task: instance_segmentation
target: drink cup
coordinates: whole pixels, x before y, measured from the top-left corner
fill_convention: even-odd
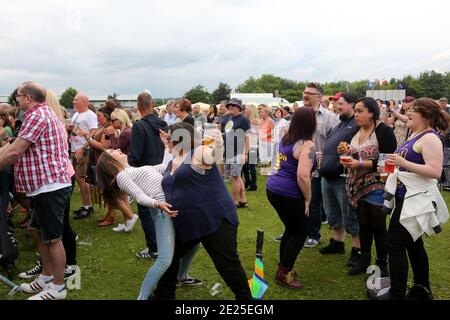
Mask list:
[[[220,292],[221,288],[221,284],[219,283],[215,283],[210,290],[210,295],[213,296],[217,295]]]
[[[316,152],[317,165],[318,169],[320,169],[322,158],[323,160],[323,156],[322,152]]]
[[[387,181],[388,173],[384,172],[382,173],[380,173],[380,180],[384,183]]]
[[[68,130],[72,130],[74,126],[74,125],[71,119],[65,119],[66,129]]]
[[[352,162],[353,159],[352,156],[346,155],[341,155],[340,158],[341,164],[348,163]]]
[[[202,139],[202,145],[204,145],[208,146],[214,144],[215,141],[213,137],[210,136],[205,134],[203,138]]]
[[[395,167],[395,166],[396,165],[392,164],[385,163],[385,172],[388,174],[394,173]]]
[[[215,130],[219,130],[219,125],[215,123],[204,123],[203,126],[203,133],[202,144],[205,145],[211,145],[215,142],[214,135],[211,133]]]

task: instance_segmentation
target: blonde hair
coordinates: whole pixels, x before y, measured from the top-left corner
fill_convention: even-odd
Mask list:
[[[127,127],[130,128],[132,127],[132,123],[128,115],[124,110],[120,109],[115,109],[111,114],[111,118],[119,119],[118,120],[122,122],[122,128],[120,129],[123,129]]]
[[[51,107],[57,116],[59,120],[63,122],[64,120],[64,116],[62,108],[59,102],[59,100],[54,92],[50,90],[46,90],[46,96],[45,100],[47,105]]]

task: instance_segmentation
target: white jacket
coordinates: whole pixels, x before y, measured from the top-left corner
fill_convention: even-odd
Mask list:
[[[411,235],[414,241],[418,240],[425,232],[428,236],[440,232],[439,225],[447,222],[449,218],[449,214],[447,206],[439,191],[437,184],[437,180],[423,177],[414,173],[396,170],[393,174],[389,175],[386,184],[385,191],[391,195],[395,195],[398,178],[405,186],[407,191],[404,198],[403,207],[400,216],[400,222],[408,231]],[[389,201],[385,200],[384,206],[392,209],[391,214],[395,208],[395,196]]]

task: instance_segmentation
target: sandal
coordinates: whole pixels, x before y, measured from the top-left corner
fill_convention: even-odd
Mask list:
[[[99,227],[108,226],[116,224],[115,218],[114,220],[105,219],[104,221],[98,223],[97,226]]]

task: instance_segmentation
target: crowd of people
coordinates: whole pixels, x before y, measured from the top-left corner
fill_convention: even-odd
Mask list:
[[[449,116],[445,97],[438,102],[428,98],[405,97],[401,102],[377,100],[347,92],[326,98],[320,85],[309,83],[303,93],[303,106],[246,105],[236,98],[225,100],[205,111],[187,99],[169,100],[159,113],[149,92],[142,92],[137,99],[137,116],[122,108],[113,100],[107,100],[97,111],[85,94],[77,94],[73,100],[74,114],[70,118],[53,92],[34,82],[25,82],[16,89],[14,95],[15,106],[0,104],[0,171],[5,171],[13,182],[8,191],[12,196],[8,210],[11,214],[18,203],[29,215],[21,225],[27,227],[40,258],[38,264],[18,276],[34,281],[20,285],[23,291],[32,294],[32,300],[59,300],[67,297],[64,280],[76,273],[76,236],[69,219],[85,219],[94,213],[94,204],[105,204],[108,212],[98,222],[98,227],[114,226],[114,232],[131,232],[139,219],[145,238],[145,248],[136,254],[139,258],[156,260],[143,279],[137,299],[174,299],[177,286],[202,285],[202,280],[190,276],[188,272],[201,243],[220,275],[238,299],[252,299],[237,249],[238,209],[249,208],[246,192],[257,192],[257,167],[262,175],[267,175],[266,190],[267,199],[284,225],[284,232],[275,240],[280,241],[279,261],[275,281],[288,289],[302,289],[304,285],[294,267],[301,249],[317,247],[321,242],[321,227],[326,221],[333,232],[328,244],[319,248],[320,255],[344,254],[346,234],[351,236],[351,249],[347,264],[349,276],[365,274],[372,263],[372,244],[375,243],[375,264],[384,278],[390,277],[390,286],[368,292],[373,299],[432,298],[427,254],[420,236],[439,232],[439,225],[448,220],[448,211],[438,189],[438,183],[445,183],[445,148],[449,147]],[[70,198],[75,189],[80,191],[82,204],[80,208],[70,212]],[[407,291],[408,257],[414,274],[414,287]],[[114,212],[118,209],[123,213],[123,223],[119,223]],[[136,199],[138,214],[133,214],[130,204]],[[225,182],[231,182],[231,193],[227,190]],[[425,210],[417,210],[417,200]],[[387,214],[392,217],[387,225]]]

